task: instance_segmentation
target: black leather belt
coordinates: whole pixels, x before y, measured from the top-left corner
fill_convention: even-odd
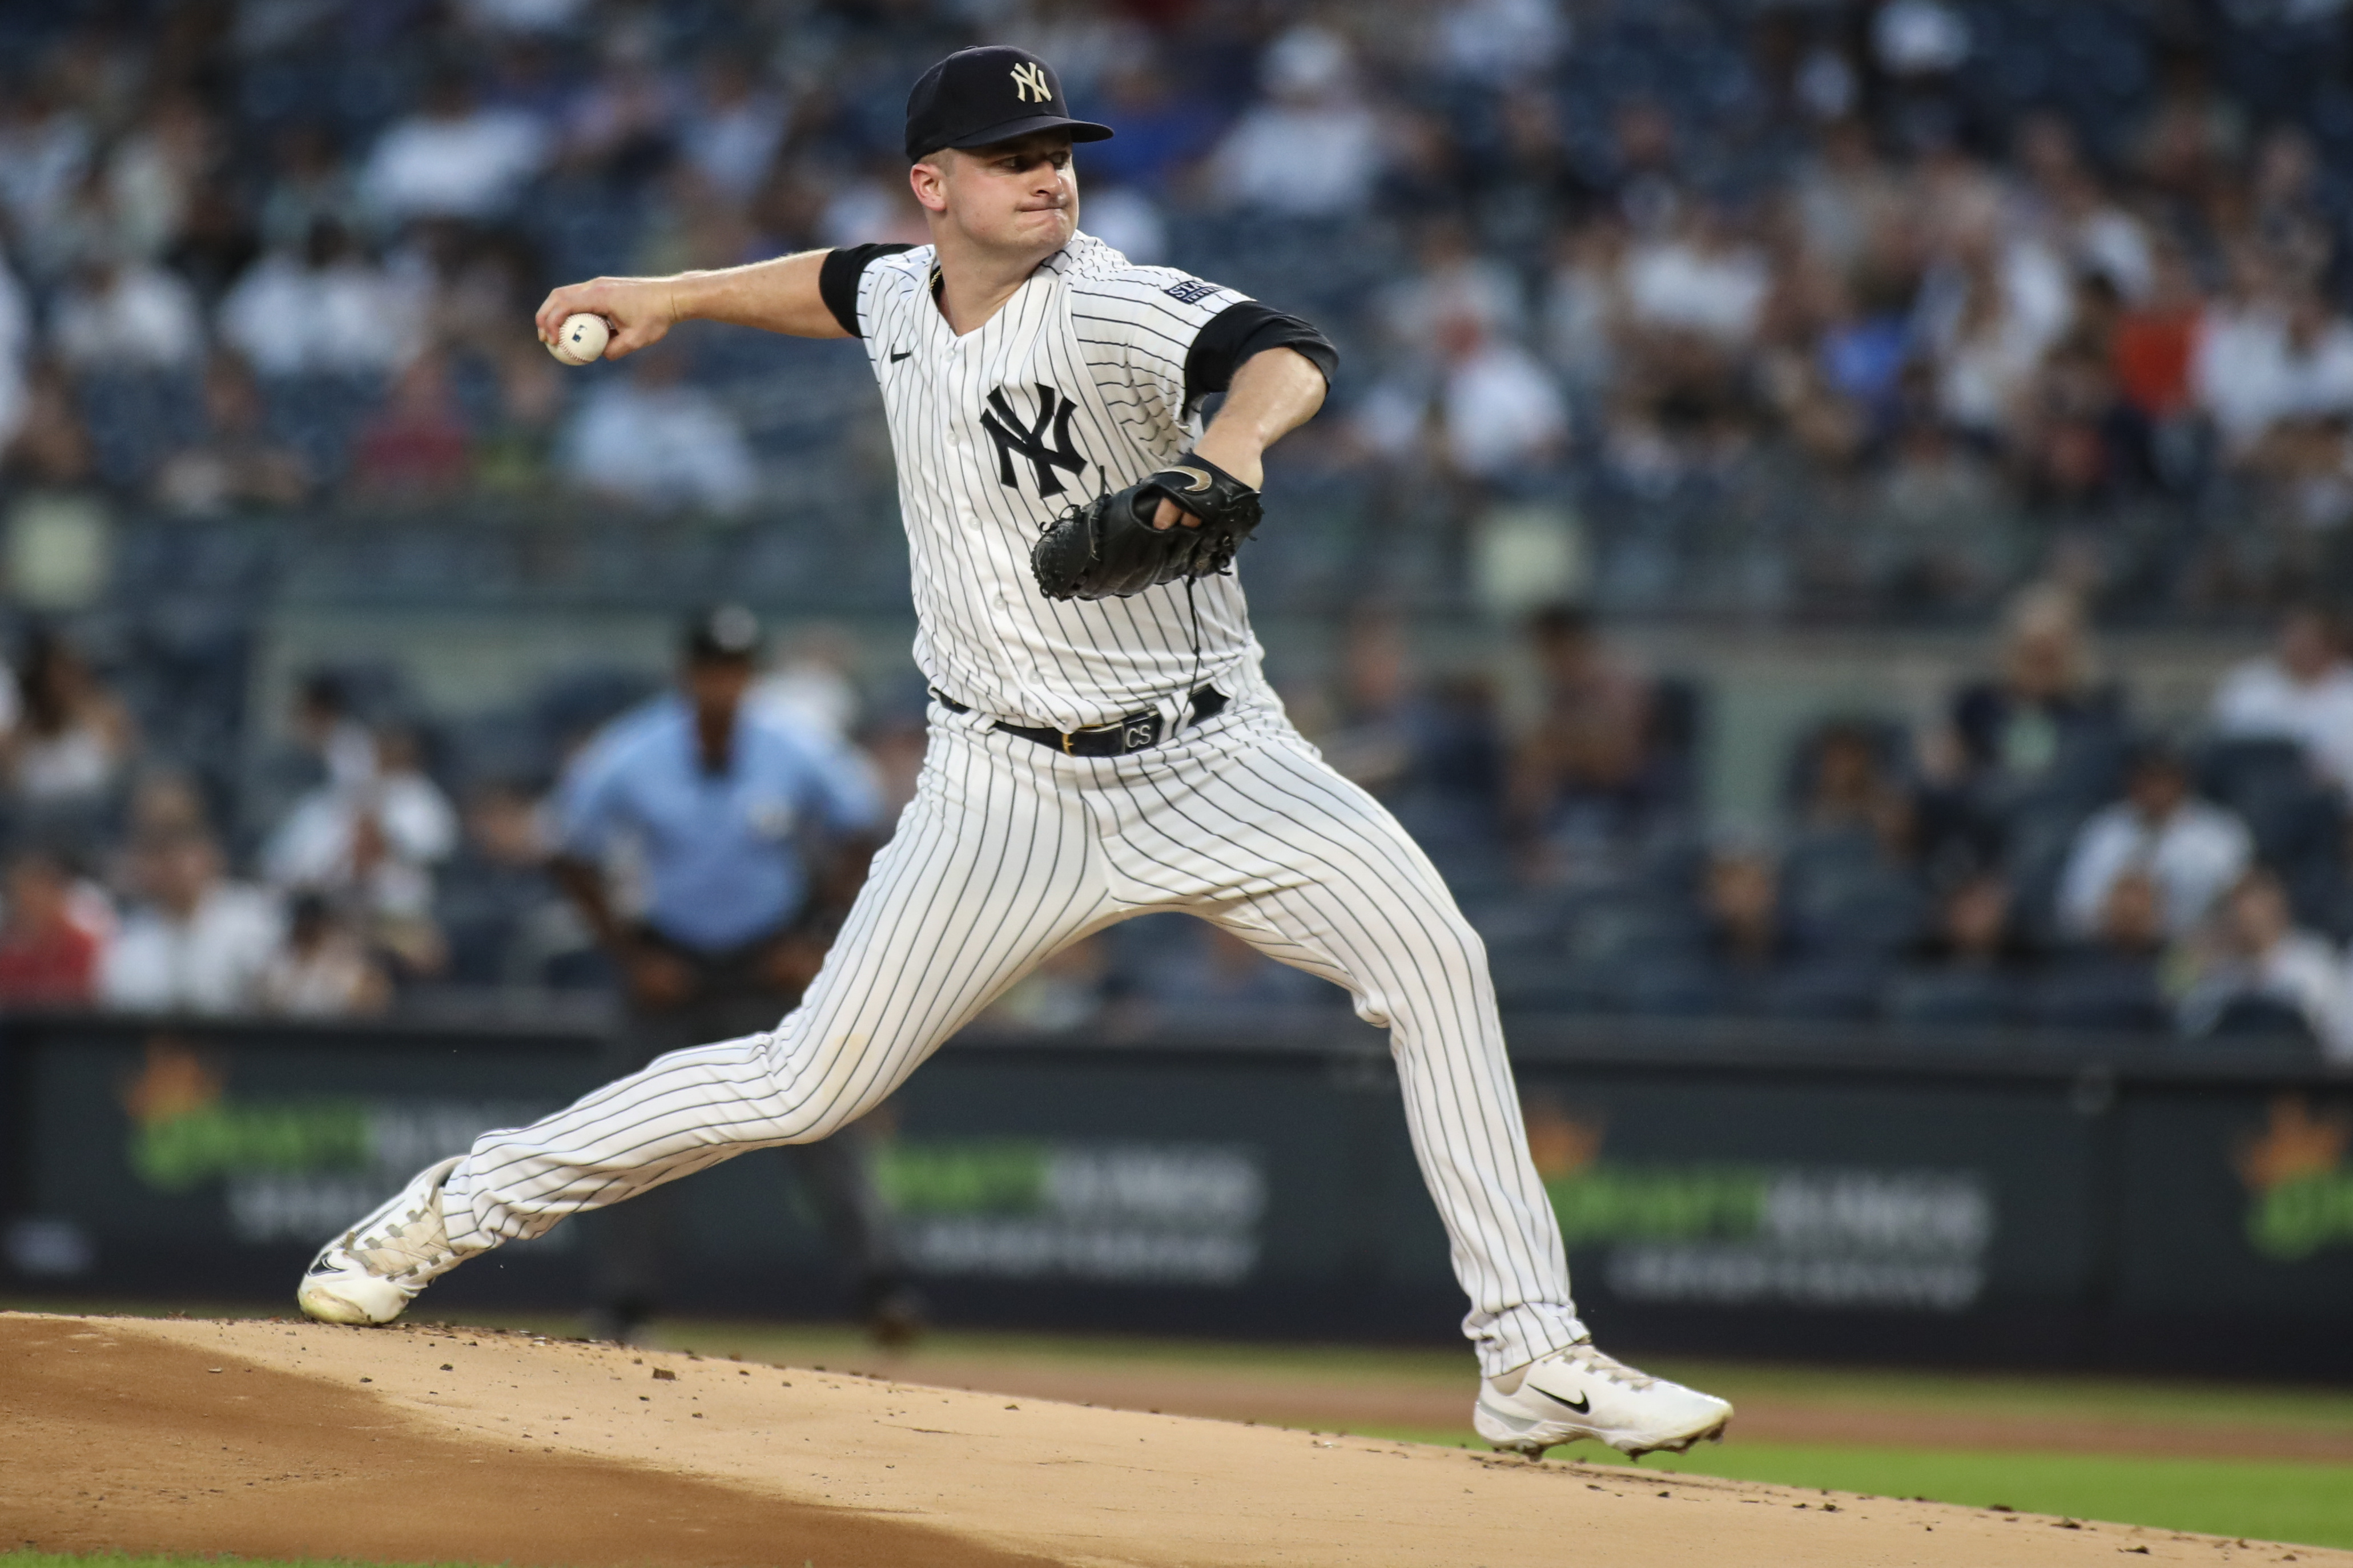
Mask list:
[[[1066,732],[1049,728],[1021,726],[997,721],[991,726],[996,731],[1020,737],[1073,756],[1092,757],[1118,756],[1155,747],[1168,734],[1161,713],[1146,710],[1130,714],[1110,723]],[[1222,711],[1229,700],[1213,687],[1204,686],[1190,693],[1187,721],[1201,722]],[[931,694],[954,713],[967,714],[975,710],[934,689]]]

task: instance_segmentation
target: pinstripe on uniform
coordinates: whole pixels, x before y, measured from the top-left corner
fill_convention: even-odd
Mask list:
[[[1058,603],[1037,594],[1027,556],[1039,528],[1068,500],[1134,482],[1188,445],[1185,358],[1194,334],[1239,297],[1163,268],[1140,268],[1083,235],[1045,264],[982,329],[957,340],[929,297],[930,247],[875,259],[860,279],[858,321],[885,396],[911,547],[922,669],[975,712],[935,708],[922,780],[803,1004],[771,1031],[673,1054],[528,1128],[484,1133],[443,1189],[451,1242],[464,1250],[542,1233],[566,1214],[605,1205],[757,1147],[821,1139],[875,1107],[936,1047],[1044,957],[1120,920],[1172,908],[1212,920],[1274,958],[1344,985],[1366,1021],[1390,1028],[1416,1158],[1446,1226],[1483,1372],[1495,1375],[1580,1339],[1558,1229],[1527,1151],[1482,947],[1429,861],[1381,805],[1322,763],[1264,683],[1239,582],[1230,575],[1122,600]],[[1157,748],[1117,758],[1079,759],[990,729],[992,719],[1071,730],[1155,708],[1173,724],[1195,683],[1212,683],[1233,700],[1227,711]],[[1046,467],[1066,495],[1045,494],[1037,465],[1018,455],[1007,464],[980,422],[994,391],[1017,428],[1052,431],[1039,386],[1072,402],[1068,441],[1089,465],[1082,476]]]

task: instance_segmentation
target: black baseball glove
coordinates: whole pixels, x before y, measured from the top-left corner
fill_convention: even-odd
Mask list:
[[[1032,551],[1033,570],[1042,594],[1057,600],[1127,596],[1160,584],[1214,574],[1229,567],[1240,544],[1256,528],[1261,517],[1260,492],[1189,451],[1137,483],[1074,506],[1046,526]],[[1163,497],[1201,520],[1198,527],[1180,523],[1162,531],[1151,525]]]

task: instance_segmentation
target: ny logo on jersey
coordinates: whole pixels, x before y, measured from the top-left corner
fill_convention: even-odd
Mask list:
[[[1051,94],[1040,64],[1032,62],[1015,67],[1010,73],[1017,89],[1017,101],[1035,101],[1042,103],[1050,101]]]
[[[1038,384],[1039,413],[1035,422],[1025,426],[1006,399],[1003,387],[990,391],[987,400],[992,412],[981,415],[980,423],[997,447],[1000,482],[1010,489],[1018,485],[1013,464],[1017,452],[1030,462],[1040,497],[1052,497],[1066,489],[1055,469],[1068,470],[1074,478],[1082,475],[1088,462],[1071,443],[1070,426],[1076,405],[1050,385]],[[1050,426],[1051,445],[1046,438]]]

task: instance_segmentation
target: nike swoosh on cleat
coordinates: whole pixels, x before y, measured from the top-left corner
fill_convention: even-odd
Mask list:
[[[1575,1403],[1540,1389],[1533,1390],[1541,1396],[1577,1415],[1589,1414],[1589,1396],[1580,1396]]]

